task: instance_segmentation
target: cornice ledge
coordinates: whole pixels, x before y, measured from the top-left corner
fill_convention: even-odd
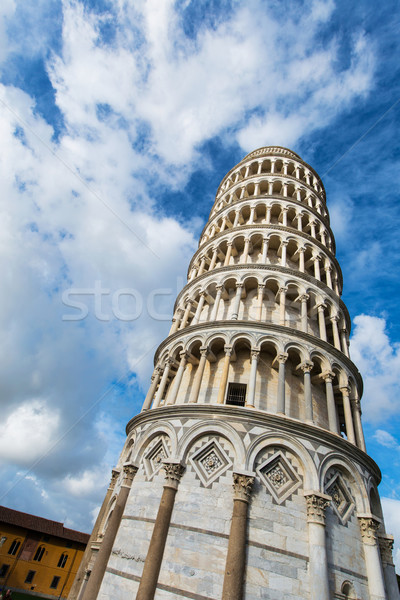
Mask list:
[[[126,429],[127,436],[139,424],[170,419],[194,417],[200,419],[242,420],[255,425],[263,425],[274,431],[279,431],[305,438],[313,442],[317,439],[331,448],[333,452],[341,451],[353,462],[355,457],[360,463],[368,467],[376,478],[378,485],[381,480],[381,471],[373,459],[366,453],[340,436],[318,426],[313,425],[290,418],[243,407],[193,404],[189,405],[169,406],[152,409],[139,413],[128,422]]]
[[[320,348],[330,355],[334,356],[338,361],[347,366],[350,371],[355,378],[359,387],[360,399],[363,391],[363,384],[362,377],[358,369],[351,359],[347,357],[344,353],[338,350],[332,345],[312,335],[287,326],[280,325],[272,323],[266,323],[254,321],[226,320],[224,321],[216,321],[189,326],[183,330],[179,330],[165,339],[158,347],[154,356],[154,366],[157,363],[159,354],[167,346],[174,343],[176,339],[182,338],[184,330],[188,334],[195,334],[205,329],[213,329],[217,327],[223,330],[227,328],[232,329],[242,328],[246,331],[253,330],[261,330],[265,332],[273,332],[290,337],[303,339],[315,348]]]

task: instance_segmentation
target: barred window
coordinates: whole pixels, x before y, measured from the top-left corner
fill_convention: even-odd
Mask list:
[[[234,383],[229,383],[227,396],[226,403],[228,405],[243,406],[245,405],[246,389],[246,384]]]

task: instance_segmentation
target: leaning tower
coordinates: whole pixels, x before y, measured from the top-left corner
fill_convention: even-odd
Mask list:
[[[127,425],[127,439],[91,537],[90,543],[70,596],[71,600],[117,599],[157,600],[328,599],[398,600],[399,596],[392,558],[393,538],[385,532],[378,492],[381,471],[366,453],[361,420],[362,379],[349,354],[350,317],[341,297],[342,275],[337,261],[323,184],[314,170],[295,153],[282,147],[264,147],[250,153],[224,177],[188,272],[188,282],[177,297],[171,330],[154,355],[155,368],[143,408]]]

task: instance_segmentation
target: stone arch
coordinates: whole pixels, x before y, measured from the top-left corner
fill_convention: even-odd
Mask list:
[[[235,468],[243,468],[245,463],[245,449],[241,438],[233,426],[225,422],[210,420],[198,423],[187,431],[179,442],[179,456],[182,461],[186,461],[187,455],[190,448],[195,441],[203,436],[213,434],[219,435],[225,438],[231,443],[236,455],[236,459]]]
[[[132,462],[139,465],[142,458],[149,444],[158,436],[165,435],[169,440],[171,451],[171,457],[175,457],[176,455],[178,443],[177,435],[172,425],[166,421],[165,422],[152,424],[149,428],[142,432],[132,453]]]
[[[329,469],[333,468],[344,474],[350,482],[351,486],[351,491],[355,497],[356,511],[359,513],[365,513],[369,506],[369,500],[367,491],[362,476],[354,464],[346,457],[338,453],[332,452],[323,459],[319,468],[319,484],[321,491],[324,491],[325,481],[326,476]]]
[[[272,433],[266,433],[258,437],[251,443],[247,450],[246,457],[246,469],[254,472],[255,461],[260,452],[266,448],[272,446],[286,448],[296,456],[303,469],[304,483],[304,489],[318,489],[318,475],[316,467],[310,455],[306,449],[299,441],[281,432],[278,437],[273,431]]]

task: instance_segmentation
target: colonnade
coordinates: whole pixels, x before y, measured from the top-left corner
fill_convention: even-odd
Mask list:
[[[217,239],[210,243],[195,254],[189,268],[189,283],[207,272],[223,267],[236,267],[240,265],[269,265],[295,269],[302,274],[306,274],[323,283],[337,295],[341,293],[338,270],[335,261],[328,253],[305,242],[292,235],[276,232],[252,231],[251,233],[239,232],[234,237],[227,235]]]
[[[198,404],[207,358],[215,363],[216,358],[211,348],[202,346],[199,350],[200,359],[198,359],[185,350],[181,350],[179,363],[172,357],[168,357],[163,364],[157,365],[153,373],[149,390],[143,405],[142,411],[177,404]],[[319,385],[325,385],[325,399],[328,418],[327,429],[336,434],[345,433],[348,441],[365,451],[365,444],[361,420],[361,408],[355,387],[342,384],[343,377],[332,371],[327,370],[318,372],[317,377]],[[260,403],[266,401],[262,394],[256,394],[260,349],[252,347],[249,352],[251,359],[249,377],[246,383],[247,389],[245,408],[263,410]],[[276,414],[289,417],[286,400],[286,364],[289,354],[285,352],[279,352],[271,363],[278,369],[277,395],[274,403],[276,407]],[[314,418],[311,375],[315,365],[311,359],[298,364],[296,368],[303,376],[304,409],[306,423],[324,426]],[[234,356],[234,348],[230,345],[225,345],[222,361],[222,370],[217,393],[213,396],[212,403],[219,405],[225,404],[226,399],[230,365]],[[189,395],[179,394],[185,369],[190,361],[197,365]],[[343,409],[344,427],[341,432],[338,404],[339,397]]]
[[[188,327],[204,322],[210,323],[219,320],[238,320],[240,313],[248,321],[254,321],[277,324],[294,328],[305,333],[310,333],[329,343],[349,357],[348,340],[348,332],[345,319],[341,313],[337,313],[334,305],[309,293],[302,293],[295,285],[277,287],[275,280],[271,280],[275,285],[268,289],[265,283],[260,283],[248,292],[245,282],[237,281],[230,281],[224,285],[220,284],[198,291],[195,297],[188,298],[175,310],[169,335],[173,334]],[[255,298],[249,299],[251,292]]]
[[[211,218],[224,207],[228,206],[247,198],[265,196],[280,196],[289,200],[293,199],[305,205],[315,209],[320,216],[327,219],[328,214],[323,202],[322,203],[318,195],[311,190],[306,188],[304,184],[298,184],[290,180],[286,180],[281,178],[258,178],[244,183],[236,183],[232,189],[227,192],[217,200],[211,213]]]
[[[200,239],[200,247],[209,239],[213,238],[216,234],[242,226],[257,225],[281,225],[284,227],[290,227],[300,232],[306,233],[324,245],[331,250],[333,245],[332,238],[327,226],[311,212],[301,207],[290,207],[287,202],[272,202],[266,203],[258,201],[257,204],[247,203],[242,202],[240,206],[224,212],[215,219],[211,219]]]

